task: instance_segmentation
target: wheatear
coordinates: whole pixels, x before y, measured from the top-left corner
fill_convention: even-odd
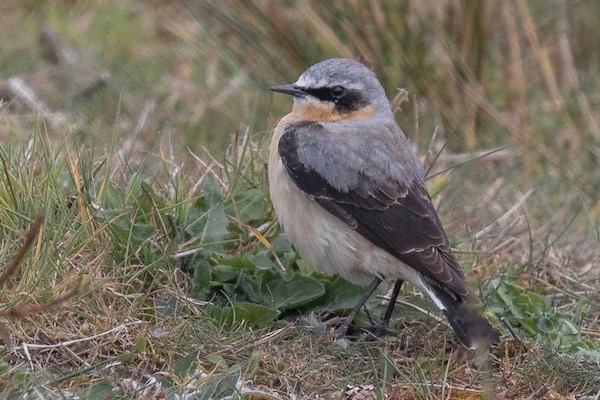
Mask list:
[[[447,237],[424,184],[424,171],[416,155],[396,122],[384,90],[373,72],[361,63],[347,59],[330,59],[314,65],[304,72],[295,83],[271,87],[272,91],[293,95],[294,101],[292,112],[284,117],[277,126],[270,146],[269,173],[271,199],[279,221],[291,242],[310,263],[327,273],[339,275],[350,282],[368,287],[362,298],[336,333],[339,337],[344,335],[356,314],[383,279],[396,279],[393,297],[383,320],[383,329],[387,326],[401,284],[405,279],[427,294],[443,312],[462,343],[469,348],[488,348],[499,341],[498,335],[480,312],[477,300],[470,294],[463,274],[450,248]]]

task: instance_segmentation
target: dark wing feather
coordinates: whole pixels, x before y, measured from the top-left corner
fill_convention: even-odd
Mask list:
[[[309,128],[305,122],[287,127],[278,144],[278,149],[284,165],[290,177],[300,190],[308,195],[329,212],[342,220],[370,241],[385,250],[429,279],[431,283],[461,297],[467,296],[468,292],[463,273],[450,249],[447,237],[429,196],[421,180],[417,179],[410,185],[386,183],[385,187],[370,181],[366,176],[362,177],[361,184],[351,190],[341,191],[332,186],[322,175],[300,160],[298,152],[297,133],[299,129],[318,129],[323,127],[313,122]]]

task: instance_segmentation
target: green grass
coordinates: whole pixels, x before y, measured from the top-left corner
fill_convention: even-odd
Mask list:
[[[12,345],[0,347],[0,389],[4,396],[94,397],[159,398],[193,393],[196,398],[342,398],[347,385],[371,385],[376,398],[456,398],[569,396],[596,396],[600,389],[598,266],[600,234],[597,68],[598,7],[592,2],[577,2],[562,11],[543,1],[489,4],[451,3],[445,11],[439,2],[307,4],[232,2],[81,2],[4,2],[0,7],[0,139],[0,266],[19,265],[0,286],[0,335]],[[463,267],[502,334],[503,344],[487,358],[463,350],[447,327],[411,307],[398,307],[393,319],[398,338],[333,342],[327,332],[357,299],[361,290],[333,277],[323,276],[305,263],[281,235],[268,199],[265,164],[270,130],[291,105],[266,93],[265,85],[292,81],[309,64],[331,55],[369,58],[391,98],[399,86],[410,90],[397,115],[400,124],[430,165],[428,184]],[[6,85],[10,76],[22,78],[52,113],[38,114]],[[401,293],[408,302],[435,313],[434,308],[409,286]],[[52,61],[58,49],[71,49],[79,56],[74,63]],[[39,215],[45,216],[39,232],[26,232]],[[377,318],[385,306],[373,298],[370,307]],[[49,42],[38,43],[35,36],[44,28]],[[27,236],[33,239],[28,252],[20,258]],[[507,150],[479,157],[499,146]]]

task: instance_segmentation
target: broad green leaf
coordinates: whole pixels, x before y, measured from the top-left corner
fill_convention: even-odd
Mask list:
[[[237,269],[241,269],[253,271],[255,268],[254,264],[245,256],[230,256],[226,255],[218,258],[217,259],[218,264],[228,265]]]
[[[280,275],[271,274],[271,278],[265,280],[261,286],[261,291],[263,295],[274,308],[281,309],[298,307],[315,299],[325,294],[325,286],[319,281],[311,277],[298,274],[294,274],[287,280],[283,279]]]
[[[146,199],[150,200],[155,206],[159,208],[159,209],[164,207],[165,206],[165,202],[163,198],[161,196],[157,195],[153,187],[147,183],[145,182],[141,182],[142,195],[144,195]]]
[[[209,245],[212,248],[218,249],[222,247],[222,244],[220,244],[229,233],[228,226],[229,222],[224,210],[223,199],[219,189],[212,175],[208,174],[205,179],[203,190],[204,190],[206,201],[209,207],[206,218],[206,222],[203,229],[200,243]]]
[[[539,333],[539,329],[535,320],[531,318],[523,318],[519,320],[519,321],[521,325],[530,335],[535,335],[533,334]]]
[[[246,360],[243,364],[241,369],[245,377],[254,378],[260,376],[261,372],[262,362],[261,364],[262,356],[262,352],[259,350],[254,350],[251,354]]]
[[[173,371],[176,376],[183,378],[194,373],[195,373],[196,362],[199,352],[195,351],[181,359],[177,361],[173,367]]]
[[[202,255],[198,254],[194,256],[189,265],[193,273],[193,284],[191,294],[196,298],[202,300],[207,300],[210,295],[211,271],[211,266],[208,260],[206,260]]]
[[[113,396],[112,387],[108,380],[104,380],[88,388],[85,392],[83,397],[91,400],[112,398]]]
[[[235,281],[239,275],[239,271],[232,267],[228,265],[218,264],[212,268],[212,280],[217,282],[224,283]]]
[[[325,291],[324,295],[310,303],[311,308],[325,308],[331,311],[353,308],[364,291],[363,287],[352,284],[339,277],[336,277],[331,280],[327,280],[323,281]]]
[[[146,347],[146,338],[140,335],[136,338],[136,340],[133,347],[132,352],[137,353],[141,353],[145,351]]]
[[[277,268],[276,264],[271,260],[267,254],[262,253],[260,254],[248,254],[247,259],[259,270],[276,270]]]
[[[529,336],[536,336],[536,339],[548,344],[560,352],[580,355],[594,353],[587,353],[580,349],[590,349],[597,351],[597,346],[589,344],[589,339],[579,336],[579,329],[573,321],[584,318],[582,313],[567,316],[559,313],[552,303],[551,296],[543,296],[539,294],[540,288],[534,288],[536,292],[530,288],[524,290],[502,279],[498,278],[489,282],[487,286],[493,288],[492,293],[484,298],[488,301],[495,301],[490,307],[497,314],[506,316],[513,326]]]
[[[587,347],[575,347],[573,352],[578,356],[590,360],[595,363],[600,364],[600,350],[597,350],[590,347],[586,348]]]
[[[279,257],[279,259],[286,268],[289,269],[295,264],[298,255],[289,242],[285,237],[280,236],[271,242],[273,248]]]
[[[188,222],[185,228],[185,232],[191,237],[199,236],[205,227],[209,209],[209,207],[207,206],[204,198],[200,198],[191,206],[188,212]]]
[[[221,370],[229,370],[229,364],[228,362],[222,355],[218,354],[210,354],[205,358],[212,364],[217,368]]]
[[[133,173],[130,178],[124,193],[128,196],[128,200],[130,200],[131,196],[136,197],[141,193],[141,185],[143,181],[142,173],[138,169],[138,171]]]
[[[235,394],[239,392],[237,385],[240,378],[239,373],[235,374],[225,374],[211,375],[208,380],[199,386],[194,394],[194,399],[207,400],[231,398]]]
[[[512,315],[517,318],[523,318],[523,315],[519,307],[514,303],[515,297],[519,295],[519,291],[517,289],[516,294],[514,289],[516,289],[514,286],[503,282],[497,287],[496,292],[499,297],[510,310]]]
[[[260,290],[260,286],[255,277],[250,276],[247,274],[242,274],[236,284],[224,284],[223,289],[229,297],[238,296],[236,298],[250,301],[254,303],[262,304],[266,303],[263,295]]]
[[[155,232],[155,227],[150,224],[139,223],[135,223],[131,230],[132,238],[140,242],[140,244],[148,240]]]
[[[151,220],[152,216],[152,211],[157,212],[165,207],[165,202],[162,198],[155,194],[154,188],[142,180],[140,190],[141,188],[140,194],[136,197],[137,207],[137,212],[136,219],[141,222],[147,222]]]
[[[279,314],[279,311],[253,303],[245,302],[239,302],[230,307],[213,307],[210,314],[220,323],[228,327],[232,327],[234,323],[240,323],[245,322],[253,326],[262,327],[270,325]]]
[[[538,332],[543,332],[545,333],[549,331],[553,331],[555,327],[553,322],[552,319],[542,317],[537,320],[537,324],[536,325],[538,329]]]
[[[294,251],[292,246],[289,241],[285,237],[281,236],[277,236],[271,243],[273,247],[274,250],[279,254],[279,253],[283,253],[289,251]]]
[[[142,223],[132,223],[129,216],[125,215],[112,220],[109,224],[114,234],[122,243],[129,243],[134,250],[138,250],[141,245],[144,242],[154,234],[155,230],[153,225]]]
[[[568,335],[575,335],[579,334],[579,330],[572,322],[561,316],[560,321],[561,323],[560,330],[563,334]]]
[[[258,220],[264,219],[267,205],[265,194],[262,190],[256,189],[250,189],[242,194],[235,204],[238,211],[238,216],[240,220],[247,224]]]

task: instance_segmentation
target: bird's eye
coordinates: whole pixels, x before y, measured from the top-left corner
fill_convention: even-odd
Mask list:
[[[344,96],[346,92],[346,90],[344,87],[340,86],[336,86],[332,88],[331,87],[330,93],[333,99],[338,99]]]

